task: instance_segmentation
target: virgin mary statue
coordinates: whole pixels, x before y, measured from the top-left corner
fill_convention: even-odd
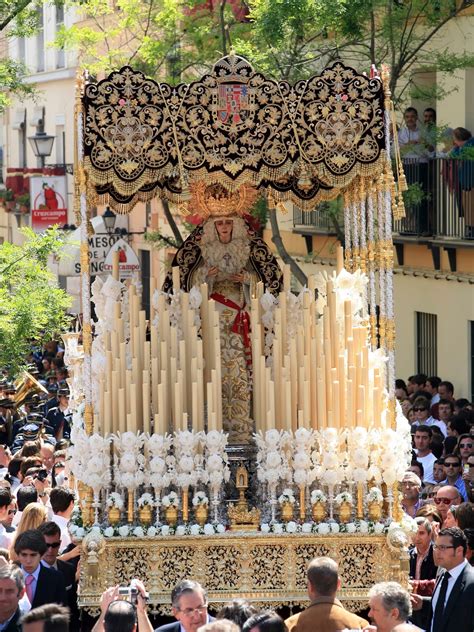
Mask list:
[[[215,300],[219,313],[221,352],[223,424],[231,443],[248,443],[254,429],[250,416],[251,404],[251,369],[250,320],[247,308],[256,290],[256,284],[261,281],[265,289],[276,295],[280,292],[282,274],[277,262],[267,245],[252,226],[252,218],[247,213],[256,201],[257,193],[253,188],[243,186],[236,192],[229,192],[220,184],[208,185],[199,183],[192,188],[192,209],[202,222],[189,236],[177,252],[171,267],[179,266],[181,290],[189,291],[192,287],[207,283],[209,296]],[[172,274],[170,271],[162,288],[166,293],[172,290]]]

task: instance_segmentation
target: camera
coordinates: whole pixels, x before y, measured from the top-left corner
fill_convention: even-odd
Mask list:
[[[46,469],[41,469],[37,474],[37,478],[40,482],[44,482],[46,479],[48,475],[48,473]]]
[[[132,579],[129,586],[119,587],[119,599],[125,600],[136,606],[138,598],[139,591],[135,584],[135,580]],[[148,593],[145,593],[145,601],[148,601]]]

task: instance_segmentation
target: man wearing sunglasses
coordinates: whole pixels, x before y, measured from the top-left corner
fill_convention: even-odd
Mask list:
[[[437,491],[435,496],[433,500],[441,517],[444,525],[450,506],[461,504],[462,499],[457,488],[453,486],[447,485],[442,487]]]
[[[444,482],[445,485],[456,487],[462,497],[463,501],[468,501],[465,485],[462,476],[462,468],[461,459],[457,456],[449,454],[445,457],[443,468],[444,467],[446,478]]]
[[[69,606],[71,614],[71,630],[76,629],[73,624],[79,621],[79,614],[77,604],[77,583],[75,577],[75,569],[70,563],[57,559],[61,544],[61,531],[58,525],[52,521],[41,524],[38,529],[43,535],[46,543],[47,549],[42,558],[42,565],[48,568],[52,568],[58,571],[64,576],[68,606]]]

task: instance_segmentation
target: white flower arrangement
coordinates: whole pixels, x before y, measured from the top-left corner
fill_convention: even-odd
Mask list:
[[[163,496],[162,501],[161,501],[163,506],[167,508],[170,507],[179,507],[179,498],[176,492],[172,491],[167,494],[167,495]]]
[[[318,489],[311,491],[311,498],[310,496],[311,504],[314,504],[319,502],[323,503],[327,502],[327,498],[323,491],[319,489]]]
[[[371,503],[375,502],[379,503],[383,502],[383,496],[382,492],[379,488],[375,487],[371,487],[369,491],[366,496],[366,501],[367,503]]]
[[[202,491],[197,491],[194,495],[192,499],[192,503],[194,507],[201,506],[208,506],[209,502],[209,499],[206,494]]]
[[[353,499],[351,494],[347,491],[344,491],[340,493],[334,498],[334,501],[336,505],[340,505],[343,503],[348,503],[352,504],[353,503]]]
[[[293,451],[293,479],[296,484],[300,486],[304,486],[311,485],[314,481],[316,477],[316,471],[311,456],[316,440],[316,435],[314,431],[303,428],[299,428],[294,432]]]
[[[122,496],[117,492],[113,492],[111,493],[110,493],[107,499],[107,503],[106,503],[109,508],[115,507],[119,510],[122,510],[124,506],[124,502]]]
[[[138,498],[137,503],[139,507],[149,506],[153,506],[154,502],[152,494],[148,493],[144,493]]]
[[[136,434],[130,431],[113,435],[115,453],[114,466],[114,470],[115,480],[123,487],[130,490],[135,490],[145,482],[144,470],[145,462],[145,458],[142,453],[142,449],[145,439],[145,435],[140,432]]]
[[[109,485],[111,479],[110,464],[110,438],[105,438],[97,434],[88,436],[83,428],[75,428],[72,435],[73,443],[70,449],[70,458],[69,463],[72,472],[77,479],[93,489],[96,496]]]
[[[296,502],[296,499],[293,492],[291,488],[285,488],[281,494],[278,498],[278,502],[281,506],[284,503],[289,503],[293,506]]]

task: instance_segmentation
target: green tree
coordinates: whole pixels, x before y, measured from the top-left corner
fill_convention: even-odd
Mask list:
[[[292,80],[306,77],[337,59],[342,59],[361,69],[368,69],[372,63],[379,67],[387,63],[391,72],[391,90],[395,104],[423,92],[426,98],[440,98],[445,94],[441,84],[427,93],[419,81],[420,73],[432,70],[448,73],[474,65],[474,56],[468,51],[458,54],[452,52],[450,48],[441,45],[441,30],[453,19],[463,14],[472,3],[468,0],[259,0],[249,0],[254,30],[252,38],[237,46],[269,73]]]
[[[67,328],[69,318],[66,312],[72,301],[66,292],[58,287],[56,276],[46,267],[49,255],[61,256],[63,241],[57,228],[52,228],[39,236],[28,228],[21,229],[26,238],[24,245],[20,246],[6,242],[0,245],[0,367],[6,367],[11,375],[15,375],[23,366],[33,340],[45,341],[58,335]]]

